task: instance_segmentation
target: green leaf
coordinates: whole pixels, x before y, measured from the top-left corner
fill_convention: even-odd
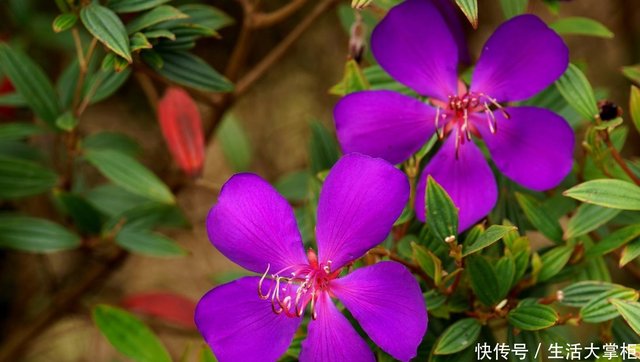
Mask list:
[[[106,150],[88,150],[85,154],[85,158],[105,176],[117,185],[131,192],[150,199],[163,203],[174,203],[175,199],[169,188],[148,169],[133,158],[125,154],[116,151],[104,149]]]
[[[630,92],[630,101],[629,110],[630,116],[632,120],[637,131],[640,132],[640,89],[632,84]]]
[[[16,92],[12,93],[1,94],[0,97],[0,106],[17,107],[27,107],[28,105],[27,101],[26,100],[23,96]]]
[[[50,221],[38,218],[22,216],[8,215],[0,215],[0,247],[30,252],[45,253],[74,249],[80,245],[80,238],[63,227]]]
[[[622,252],[619,263],[620,268],[624,267],[625,265],[634,260],[640,255],[640,237],[626,245]]]
[[[199,354],[199,362],[218,362],[209,347],[205,345],[206,346],[203,346]]]
[[[558,319],[558,314],[554,309],[546,305],[536,304],[520,305],[508,313],[507,319],[511,325],[521,330],[534,331],[548,328],[554,326]]]
[[[640,84],[640,64],[636,64],[638,65],[626,66],[622,67],[622,71],[623,75],[624,75],[633,82],[637,84]]]
[[[450,237],[457,235],[458,227],[458,210],[445,190],[429,175],[427,182],[426,197],[425,204],[428,226],[435,236],[441,240],[445,240]]]
[[[501,239],[510,232],[517,230],[516,226],[500,225],[492,225],[485,231],[470,245],[465,244],[463,250],[463,256],[466,256],[481,250],[491,245]]]
[[[94,322],[100,331],[117,351],[137,362],[172,362],[171,357],[162,343],[154,333],[136,317],[129,313],[121,309],[115,307],[104,305],[98,305],[93,309],[92,314]]]
[[[589,82],[584,74],[577,66],[570,64],[569,67],[561,78],[556,81],[556,85],[559,91],[571,106],[583,117],[588,120],[593,120],[599,113],[593,90]]]
[[[587,250],[585,256],[587,257],[603,255],[613,251],[623,246],[632,240],[640,237],[640,224],[634,224],[619,229],[613,232],[601,240],[594,246]]]
[[[35,114],[49,125],[54,128],[55,121],[60,113],[60,107],[56,93],[51,83],[40,66],[23,53],[12,48],[5,43],[0,43],[0,70],[9,78],[19,94],[21,95]]]
[[[458,321],[448,327],[442,334],[436,344],[434,354],[439,355],[445,355],[457,353],[471,346],[477,340],[480,335],[481,329],[481,324],[475,318],[466,318]]]
[[[251,145],[248,136],[236,118],[232,114],[228,114],[220,124],[216,133],[216,138],[220,143],[224,155],[230,166],[237,172],[247,171],[251,165],[252,155]]]
[[[480,301],[485,305],[490,306],[498,302],[500,298],[500,284],[495,270],[492,264],[483,257],[476,255],[472,255],[465,259],[466,263],[466,267],[465,271],[469,279],[472,289]]]
[[[548,280],[557,274],[562,270],[569,260],[573,252],[573,247],[567,246],[558,246],[548,251],[543,255],[541,257],[542,267],[538,275],[538,281],[542,282]]]
[[[162,67],[158,71],[162,76],[181,85],[206,92],[229,92],[233,90],[233,84],[219,73],[198,57],[187,52],[181,51],[165,51],[159,54],[163,62]]]
[[[60,202],[63,207],[65,212],[73,219],[74,223],[78,228],[82,232],[90,234],[99,234],[102,228],[101,215],[87,200],[78,194],[66,192],[63,192],[56,195],[56,197]]]
[[[95,89],[95,91],[91,97],[90,103],[94,104],[106,99],[113,95],[128,79],[132,72],[130,68],[125,69],[117,73],[113,68],[106,70],[101,70],[93,76],[87,81],[90,89]]]
[[[125,227],[116,235],[115,240],[118,245],[131,252],[138,254],[156,257],[168,257],[183,256],[187,254],[185,250],[172,240],[160,234],[129,227]]]
[[[640,335],[640,304],[636,301],[627,301],[623,300],[611,299],[611,303],[615,306],[619,313],[633,330],[636,334]]]
[[[368,89],[370,87],[360,67],[356,61],[351,59],[345,63],[344,74],[340,82],[332,87],[329,91],[330,94],[340,96],[344,96],[351,93]]]
[[[515,281],[516,272],[516,268],[515,259],[510,255],[506,255],[499,259],[496,265],[496,275],[500,276],[499,281],[500,292],[499,294],[501,298],[507,295]]]
[[[516,332],[512,326],[508,326],[508,332],[507,336],[509,345],[514,347],[516,343],[523,347],[527,352],[523,353],[524,359],[521,360],[519,356],[516,356],[514,352],[512,352],[510,362],[526,361],[527,362],[542,362],[544,357],[544,353],[539,351],[539,346],[541,346],[542,341],[539,335],[540,332],[518,331]]]
[[[171,20],[188,18],[188,16],[172,6],[166,5],[161,5],[139,16],[129,23],[128,23],[126,27],[128,34],[132,34],[157,24]]]
[[[567,306],[580,308],[586,305],[594,298],[602,293],[616,289],[627,289],[622,286],[606,282],[596,281],[582,281],[577,283],[573,283],[562,289],[562,296],[559,300],[559,303]]]
[[[606,291],[596,296],[580,309],[580,315],[583,321],[589,323],[599,323],[607,321],[617,317],[619,314],[615,306],[611,302],[612,299],[617,299],[631,301],[638,301],[638,292],[635,290],[627,288],[623,288]]]
[[[176,35],[170,31],[165,29],[157,29],[159,30],[155,30],[145,31],[144,34],[147,39],[159,39],[163,38],[171,40],[176,40]]]
[[[120,13],[126,13],[137,12],[150,9],[168,2],[172,0],[110,0],[107,4],[108,7],[114,11]]]
[[[527,9],[528,4],[529,0],[500,0],[501,5],[503,13],[506,19],[509,19],[518,15],[525,13]]]
[[[614,34],[606,26],[595,20],[583,17],[567,17],[558,20],[548,26],[559,34],[564,35],[582,35],[605,38],[613,38]]]
[[[610,208],[628,210],[640,210],[640,187],[626,181],[611,179],[600,179],[596,180],[588,181],[573,187],[563,193],[563,195],[588,203]]]
[[[188,16],[188,18],[169,21],[160,24],[154,27],[154,29],[174,29],[180,27],[196,25],[208,28],[211,30],[216,31],[222,28],[230,25],[234,23],[234,19],[222,11],[215,7],[204,4],[185,4],[177,7],[177,9]]]
[[[8,123],[0,124],[0,141],[8,141],[21,140],[37,134],[42,133],[43,129],[31,123],[19,122],[14,122],[12,123]]]
[[[442,279],[442,263],[439,258],[423,246],[419,245],[414,242],[410,242],[413,250],[413,258],[425,273],[434,280],[435,284],[439,285]]]
[[[141,197],[115,185],[110,184],[106,184],[97,187],[89,191],[86,196],[89,203],[90,203],[97,209],[104,214],[108,216],[114,217],[143,204],[149,201],[145,198]]]
[[[189,223],[180,209],[174,205],[152,202],[145,202],[114,216],[103,225],[103,231],[108,232],[113,231],[122,226],[128,228],[148,231],[157,227],[170,228],[183,228],[189,226]]]
[[[35,195],[48,191],[56,185],[58,181],[58,176],[50,170],[34,162],[24,160],[10,157],[0,156],[0,200],[5,199],[12,199]]]
[[[83,140],[83,148],[89,150],[102,150],[107,149],[117,151],[133,157],[140,153],[140,146],[135,140],[121,133],[105,131],[91,134]]]
[[[458,5],[475,30],[478,26],[478,9],[477,0],[456,0],[456,4]]]
[[[62,114],[57,118],[55,123],[58,128],[65,131],[70,131],[74,129],[78,124],[78,119],[74,116],[72,112],[68,111]]]
[[[65,31],[73,27],[76,23],[78,19],[77,15],[73,13],[65,13],[57,16],[54,20],[52,24],[52,29],[57,33]]]
[[[578,208],[575,214],[570,219],[564,234],[564,239],[569,239],[584,235],[596,229],[605,224],[618,215],[622,210],[606,208],[600,206],[589,204],[581,204]]]
[[[407,95],[411,95],[415,96],[417,94],[415,92],[403,85],[399,83],[392,78],[378,65],[373,65],[363,69],[363,73],[365,77],[370,85],[372,90],[393,90]]]
[[[518,203],[526,216],[533,226],[552,241],[559,242],[563,241],[563,231],[558,221],[550,216],[539,204],[536,200],[529,196],[520,193],[516,193],[516,198]]]
[[[132,59],[129,46],[129,39],[126,28],[118,16],[111,10],[94,2],[87,6],[83,7],[80,13],[80,17],[84,25],[91,34],[113,52],[131,63]]]
[[[134,52],[144,49],[151,49],[153,46],[148,40],[146,36],[142,33],[141,32],[137,32],[132,35],[130,39],[130,43],[131,51]]]
[[[334,136],[330,132],[323,124],[317,121],[312,121],[310,125],[311,131],[311,137],[309,147],[310,165],[311,171],[314,175],[322,171],[330,169],[337,161],[340,157],[339,148]]]
[[[313,176],[307,171],[295,171],[285,175],[276,182],[275,187],[278,193],[290,201],[303,201],[309,197],[309,184],[311,181]]]

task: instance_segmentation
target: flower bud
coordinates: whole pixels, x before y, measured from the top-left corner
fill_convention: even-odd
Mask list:
[[[351,3],[352,8],[357,9],[362,9],[369,5],[374,0],[352,0],[352,5]]]
[[[350,29],[349,48],[349,58],[355,60],[358,64],[361,63],[366,47],[366,27],[364,23],[360,14],[356,12],[356,18]]]
[[[174,159],[181,169],[189,176],[198,176],[202,171],[204,159],[204,140],[202,122],[196,104],[184,89],[176,87],[170,87],[166,91],[162,99],[159,101],[157,111],[161,129],[166,142]]]
[[[612,120],[618,117],[622,116],[623,112],[621,107],[614,103],[610,101],[606,100],[600,100],[598,103],[599,112],[599,116],[602,121],[607,121]]]

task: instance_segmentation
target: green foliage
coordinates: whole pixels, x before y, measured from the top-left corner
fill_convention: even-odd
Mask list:
[[[558,319],[558,313],[551,307],[546,305],[536,304],[523,304],[510,311],[507,317],[510,324],[516,328],[529,331],[534,331],[548,328],[554,325]]]
[[[233,85],[225,78],[200,58],[185,51],[168,50],[157,53],[162,61],[162,66],[158,71],[162,76],[178,84],[195,89],[210,92],[228,92],[233,90]]]
[[[473,27],[474,29],[478,27],[478,7],[477,0],[456,0],[456,4],[458,5]]]
[[[22,251],[41,253],[47,253],[65,250],[74,249],[80,245],[80,238],[60,225],[44,219],[34,217],[0,214],[0,246],[4,248],[9,248]]]
[[[560,93],[573,108],[586,120],[593,120],[599,112],[596,103],[594,92],[588,80],[582,71],[578,67],[573,64],[570,64],[568,69],[562,77],[556,81],[556,85]]]
[[[252,157],[252,153],[251,144],[246,133],[236,118],[231,113],[224,118],[217,131],[216,138],[220,144],[226,159],[230,165],[236,172],[247,171],[251,165]]]
[[[167,257],[184,256],[187,252],[172,240],[160,234],[151,232],[133,227],[125,227],[116,235],[115,240],[117,244],[134,253],[157,257]]]
[[[80,15],[82,22],[88,31],[97,39],[108,48],[116,54],[125,59],[129,63],[133,62],[129,46],[129,39],[127,32],[123,23],[117,15],[109,9],[96,3],[92,3],[82,8]]]
[[[582,35],[605,38],[613,38],[614,34],[605,26],[599,22],[589,18],[579,17],[565,17],[549,25],[550,27],[560,34],[563,35]]]
[[[500,0],[500,2],[504,16],[508,19],[526,12],[527,7],[530,0]]]
[[[458,229],[458,210],[449,196],[443,188],[429,175],[427,182],[425,205],[427,224],[432,232],[441,240],[445,241],[452,237],[455,239]]]
[[[100,331],[117,351],[137,362],[171,362],[172,360],[165,347],[155,334],[137,318],[131,314],[121,309],[115,307],[104,305],[98,305],[93,310],[92,315],[94,322]]]
[[[36,195],[48,191],[56,185],[58,181],[58,176],[52,171],[34,162],[11,157],[0,156],[0,200],[5,199],[13,199]]]
[[[571,197],[580,201],[605,207],[610,208],[626,210],[640,210],[640,187],[626,181],[611,179],[602,179],[584,182],[567,190],[563,193],[566,196]]]
[[[481,330],[481,326],[477,319],[467,318],[458,321],[447,328],[439,339],[435,347],[434,353],[438,355],[447,355],[459,352],[473,345],[480,335]]]

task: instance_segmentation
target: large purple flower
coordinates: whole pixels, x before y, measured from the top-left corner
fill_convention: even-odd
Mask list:
[[[408,199],[409,187],[406,177],[386,161],[352,153],[341,158],[326,178],[319,199],[316,230],[318,254],[311,250],[305,253],[292,208],[267,182],[254,174],[237,174],[224,185],[217,203],[208,216],[207,225],[210,241],[228,258],[247,269],[263,275],[244,277],[213,289],[199,301],[195,318],[197,326],[220,361],[275,361],[285,352],[301,322],[304,311],[309,305],[311,318],[299,358],[303,361],[376,361],[373,352],[331,300],[334,296],[341,301],[372,340],[393,357],[406,362],[414,356],[427,328],[427,313],[418,282],[405,267],[395,262],[382,262],[358,269],[341,277],[346,266],[363,255],[387,236]]]
[[[534,15],[517,16],[501,25],[487,41],[474,71],[469,89],[456,78],[459,50],[454,37],[431,0],[407,0],[392,9],[372,33],[372,50],[380,65],[395,79],[430,99],[430,104],[392,91],[362,91],[345,96],[336,107],[334,113],[339,141],[345,152],[359,152],[397,163],[405,161],[414,153],[436,132],[442,138],[448,138],[423,172],[418,183],[415,207],[419,219],[425,220],[424,203],[426,179],[429,174],[446,189],[459,209],[460,231],[464,230],[489,213],[497,201],[497,189],[494,176],[480,149],[472,141],[473,136],[484,141],[497,168],[510,179],[528,188],[541,191],[557,186],[571,170],[574,134],[567,122],[560,116],[548,110],[534,107],[504,107],[499,103],[527,99],[554,82],[568,67],[568,49],[559,36]]]

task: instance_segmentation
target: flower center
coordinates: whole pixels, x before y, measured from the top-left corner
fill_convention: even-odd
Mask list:
[[[465,88],[457,95],[449,95],[447,102],[431,100],[436,109],[435,126],[438,137],[442,139],[451,132],[455,130],[456,152],[457,157],[459,147],[466,142],[471,140],[472,134],[481,139],[481,135],[478,131],[474,122],[470,122],[470,118],[473,113],[483,113],[490,131],[494,135],[497,131],[497,124],[494,112],[496,109],[502,112],[505,118],[510,119],[509,115],[497,101],[497,100],[483,93],[471,92],[467,92]]]
[[[267,292],[263,294],[263,287],[264,281],[269,274],[270,264],[258,283],[258,294],[260,298],[266,300],[270,298],[273,312],[277,314],[283,313],[289,317],[300,317],[309,303],[311,307],[311,315],[314,320],[317,318],[316,303],[321,293],[329,291],[330,281],[338,277],[340,270],[332,271],[330,260],[325,263],[319,263],[315,252],[310,248],[308,252],[309,265],[293,265],[270,275],[270,279],[274,281]]]

